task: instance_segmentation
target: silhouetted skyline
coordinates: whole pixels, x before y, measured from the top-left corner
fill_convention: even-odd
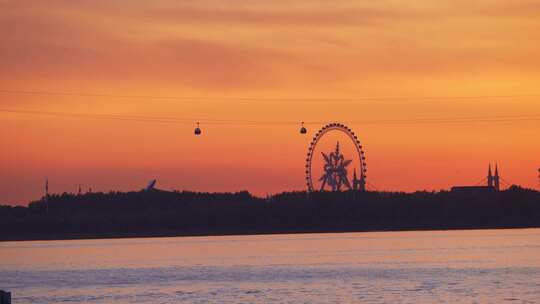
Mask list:
[[[131,236],[240,234],[353,231],[498,228],[540,227],[540,192],[514,186],[504,191],[484,191],[480,192],[460,191],[400,193],[347,191],[343,192],[297,192],[283,193],[265,198],[258,198],[245,191],[236,193],[215,193],[171,192],[154,189],[132,192],[90,193],[82,195],[69,194],[51,195],[45,200],[33,202],[27,207],[0,206],[0,240],[15,239],[45,239],[89,237],[94,238]]]

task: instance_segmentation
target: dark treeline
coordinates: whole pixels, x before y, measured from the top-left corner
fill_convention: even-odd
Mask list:
[[[540,227],[540,192],[513,187],[506,191],[478,193],[430,192],[400,193],[374,192],[329,192],[311,193],[308,198],[305,192],[282,193],[266,199],[257,198],[246,192],[222,193],[169,192],[157,190],[124,193],[120,192],[52,195],[48,198],[48,204],[43,201],[31,202],[28,207],[16,206],[0,206],[0,240],[141,236],[241,234],[268,233],[323,232],[394,230],[501,228]]]

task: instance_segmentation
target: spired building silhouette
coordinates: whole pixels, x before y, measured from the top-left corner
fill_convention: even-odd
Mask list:
[[[495,171],[493,175],[492,171],[491,164],[489,164],[487,177],[481,182],[487,181],[487,185],[465,186],[455,186],[451,188],[451,192],[470,193],[477,193],[496,192],[500,191],[500,177],[497,164],[495,166]]]
[[[488,169],[488,175],[487,179],[488,183],[488,187],[491,187],[498,191],[500,190],[500,179],[498,171],[498,167],[496,164],[495,169],[495,175],[492,175],[491,168],[491,164]]]

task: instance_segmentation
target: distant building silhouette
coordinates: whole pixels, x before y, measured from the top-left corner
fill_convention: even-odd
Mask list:
[[[470,193],[482,193],[500,191],[500,178],[498,170],[498,166],[496,163],[495,170],[495,174],[492,173],[491,164],[489,164],[487,178],[484,180],[487,180],[487,185],[483,186],[482,185],[468,186],[455,186],[451,188],[451,192]]]
[[[356,168],[354,169],[353,178],[353,190],[360,191],[365,191],[366,189],[366,184],[365,179],[358,179],[357,176],[356,172]]]
[[[497,190],[493,187],[485,186],[455,186],[451,188],[452,193],[453,192],[465,193],[476,194],[482,194],[488,192],[494,192]]]

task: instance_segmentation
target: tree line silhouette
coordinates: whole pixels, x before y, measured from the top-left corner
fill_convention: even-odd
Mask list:
[[[157,190],[121,193],[123,192],[51,195],[45,200],[32,202],[27,206],[0,206],[0,240],[150,236],[245,234],[272,233],[367,231],[447,229],[506,228],[540,227],[540,192],[515,186],[502,192],[466,193],[444,191],[440,192],[417,192],[413,193],[385,192],[286,192],[263,199],[246,192],[227,193],[172,192]]]

